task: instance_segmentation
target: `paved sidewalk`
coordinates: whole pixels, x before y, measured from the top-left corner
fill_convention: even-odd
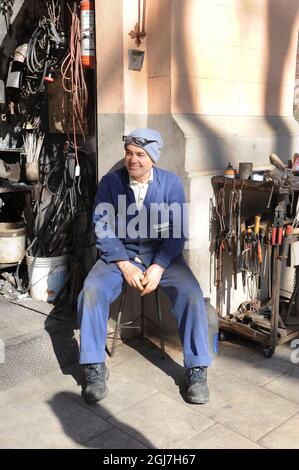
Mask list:
[[[235,339],[221,344],[220,352],[209,371],[208,377],[212,400],[206,405],[190,405],[183,400],[183,377],[182,356],[180,352],[167,349],[169,356],[165,361],[160,356],[159,350],[148,341],[135,340],[129,344],[120,344],[113,359],[106,360],[110,373],[108,397],[98,405],[92,406],[85,404],[81,397],[81,388],[77,382],[81,380],[81,370],[75,365],[62,369],[58,368],[0,392],[0,448],[101,448],[108,449],[121,448],[128,449],[151,448],[222,448],[299,448],[299,366],[290,361],[290,346],[279,347],[273,359],[263,358],[256,344],[239,341]]]

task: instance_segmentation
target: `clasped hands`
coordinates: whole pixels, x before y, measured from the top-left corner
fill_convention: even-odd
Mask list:
[[[141,297],[155,290],[159,284],[162,275],[164,271],[164,268],[157,264],[151,264],[144,273],[142,270],[129,261],[118,261],[117,264],[121,271],[127,283],[132,287],[139,289],[141,292]]]

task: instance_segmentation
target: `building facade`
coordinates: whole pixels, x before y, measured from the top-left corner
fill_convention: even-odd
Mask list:
[[[145,29],[147,33],[138,50],[146,51],[142,71],[128,70],[128,50],[138,48],[129,33],[134,27],[138,17],[138,0],[100,0],[96,5],[97,77],[98,157],[99,177],[105,173],[122,158],[123,152],[120,136],[134,128],[145,126],[157,128],[165,139],[165,147],[159,165],[177,173],[183,180],[188,200],[192,203],[190,218],[191,240],[185,254],[206,296],[215,296],[211,271],[209,247],[209,201],[213,194],[211,176],[223,173],[229,161],[237,170],[239,162],[252,161],[255,169],[266,169],[269,165],[269,155],[275,152],[286,162],[298,149],[299,137],[298,126],[293,113],[298,34],[299,2],[295,0],[150,0],[146,2]],[[230,308],[237,307],[245,297],[240,283],[240,289],[231,291]]]

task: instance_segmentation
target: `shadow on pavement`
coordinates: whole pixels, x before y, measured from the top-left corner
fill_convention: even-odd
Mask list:
[[[65,394],[61,392],[54,395],[53,398],[47,401],[48,404],[59,420],[66,436],[70,437],[75,443],[87,448],[110,449],[122,449],[129,448],[133,449],[144,448],[154,448],[153,444],[141,433],[132,427],[118,421],[113,416],[113,421],[113,425],[100,416],[100,413],[104,415],[108,413],[106,409],[101,403],[97,403],[97,412],[93,412],[94,408],[92,405],[82,405],[78,403],[77,394],[68,392],[66,396],[78,404],[74,412],[73,406],[71,411],[66,409],[65,400]],[[112,417],[109,412],[109,420]]]

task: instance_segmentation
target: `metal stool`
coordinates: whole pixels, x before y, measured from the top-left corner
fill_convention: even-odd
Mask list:
[[[163,358],[165,358],[164,339],[164,335],[160,302],[159,291],[159,286],[154,291],[155,295],[157,314],[159,325],[158,325],[150,319],[144,315],[145,297],[141,295],[141,313],[137,317],[132,320],[127,322],[121,323],[121,319],[123,311],[126,298],[128,284],[124,283],[122,290],[119,310],[116,323],[116,327],[113,336],[113,340],[111,349],[110,354],[110,358],[114,355],[118,338],[120,334],[122,328],[140,329],[140,335],[143,339],[144,335],[144,323],[146,319],[152,323],[160,328],[160,340],[161,354]],[[134,323],[138,320],[140,320],[140,324],[135,326]]]

